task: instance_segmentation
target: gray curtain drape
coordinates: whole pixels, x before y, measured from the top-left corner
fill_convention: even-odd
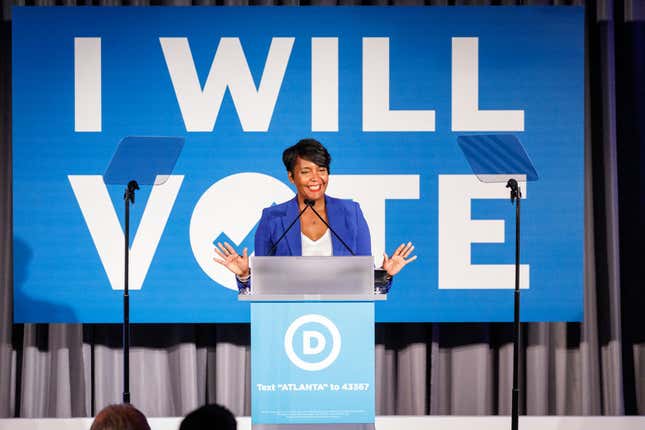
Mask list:
[[[527,414],[610,415],[645,414],[645,348],[642,288],[638,284],[638,235],[630,234],[629,222],[643,222],[638,200],[625,198],[624,184],[638,178],[643,149],[644,27],[645,6],[641,0],[609,1],[586,1],[585,206],[584,323],[532,323],[524,325],[521,371],[521,410]],[[11,2],[3,2],[1,27],[0,120],[0,417],[55,417],[90,416],[108,404],[121,401],[121,328],[113,325],[12,325],[12,249],[11,94]],[[476,415],[511,414],[512,325],[508,324],[427,324],[378,324],[376,331],[376,411],[378,415],[403,414]],[[226,405],[237,415],[250,415],[250,330],[247,324],[215,324],[211,325],[136,325],[132,329],[131,388],[133,402],[149,416],[180,416],[208,401]],[[196,0],[134,1],[103,0],[21,1],[12,2],[17,5],[198,5],[303,4],[297,1]],[[459,0],[427,1],[401,0],[394,5],[529,4],[584,4],[580,1],[474,1]],[[324,0],[305,4],[393,4],[387,1]]]

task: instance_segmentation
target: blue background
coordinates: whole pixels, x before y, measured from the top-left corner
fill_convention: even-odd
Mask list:
[[[13,155],[15,306],[13,315],[16,322],[120,322],[122,291],[112,291],[66,175],[101,175],[121,138],[128,135],[185,136],[186,142],[174,174],[186,175],[141,291],[132,291],[131,310],[133,322],[232,322],[249,320],[249,304],[237,302],[235,292],[217,286],[199,267],[190,248],[188,229],[193,208],[207,188],[225,176],[245,171],[261,172],[288,182],[280,158],[283,148],[311,135],[324,143],[333,156],[332,174],[420,174],[420,200],[389,200],[386,205],[386,248],[390,252],[401,242],[413,239],[419,259],[398,276],[387,302],[377,304],[376,321],[512,321],[513,293],[509,290],[439,290],[437,286],[438,174],[470,174],[451,127],[451,37],[479,37],[479,109],[524,109],[526,130],[517,134],[540,173],[540,181],[530,184],[522,209],[522,263],[530,264],[531,288],[521,293],[523,321],[578,320],[582,318],[583,256],[583,9],[546,7],[436,8],[154,8],[15,8],[13,24]],[[220,37],[239,37],[255,82],[259,82],[272,36],[296,38],[268,132],[243,132],[229,93],[225,95],[213,132],[186,132],[158,37],[188,37],[200,82],[204,83]],[[362,37],[390,37],[390,108],[436,110],[436,132],[362,132]],[[339,132],[311,133],[310,37],[339,37]],[[74,133],[74,37],[102,37],[102,132]],[[472,263],[513,264],[514,211],[507,200],[473,200],[472,218],[506,220],[505,244],[472,244]],[[131,231],[135,232],[149,191],[143,188],[132,211]],[[120,219],[123,187],[108,187]]]

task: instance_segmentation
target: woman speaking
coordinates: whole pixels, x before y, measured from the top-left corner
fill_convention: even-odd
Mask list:
[[[352,254],[366,256],[371,254],[371,242],[369,229],[358,203],[351,200],[333,198],[325,194],[329,179],[331,156],[325,147],[319,142],[313,139],[304,139],[283,151],[283,162],[286,168],[289,180],[296,187],[296,196],[287,202],[264,209],[255,236],[255,256],[275,255],[280,256],[339,256]],[[228,243],[217,243],[215,250],[217,256],[214,260],[226,267],[236,275],[239,288],[243,289],[249,286],[250,275],[248,251],[245,247],[241,255]],[[416,256],[409,257],[415,247],[409,242],[399,246],[389,258],[385,252],[381,269],[386,270],[386,282],[382,292],[388,292],[393,277],[406,265],[415,260]],[[338,237],[332,233],[326,223],[337,233]],[[294,221],[290,231],[285,235],[286,231]],[[310,205],[312,210],[304,210]]]

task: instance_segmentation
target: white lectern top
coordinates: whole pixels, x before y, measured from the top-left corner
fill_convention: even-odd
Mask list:
[[[374,289],[373,256],[333,256],[329,257],[317,256],[301,256],[257,257],[250,257],[251,273],[251,289],[249,293],[240,295],[238,300],[249,301],[375,301],[386,300],[387,296],[383,294],[375,294]]]

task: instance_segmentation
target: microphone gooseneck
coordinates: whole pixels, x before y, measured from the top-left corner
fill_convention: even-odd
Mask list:
[[[305,211],[310,207],[315,214],[325,225],[350,253],[353,256],[357,255],[355,253],[347,244],[334,230],[314,208],[315,201],[311,199],[304,199],[305,206],[284,232],[282,234],[275,243],[270,250],[268,254],[270,256],[274,255],[277,246],[295,224],[302,216]]]
[[[312,210],[316,215],[327,227],[334,235],[344,246],[351,254],[353,256],[357,255],[355,253],[346,243],[333,229],[314,208],[314,204],[315,202],[313,200],[305,199],[305,203],[306,207],[311,207]]]
[[[280,242],[290,230],[293,226],[301,217],[306,210],[311,207],[313,210],[313,206],[306,203],[309,201],[314,202],[306,198],[305,202],[305,206],[300,212],[298,215],[292,222],[288,227],[282,234],[275,243],[270,250],[268,254],[269,256],[273,256],[277,246]]]

